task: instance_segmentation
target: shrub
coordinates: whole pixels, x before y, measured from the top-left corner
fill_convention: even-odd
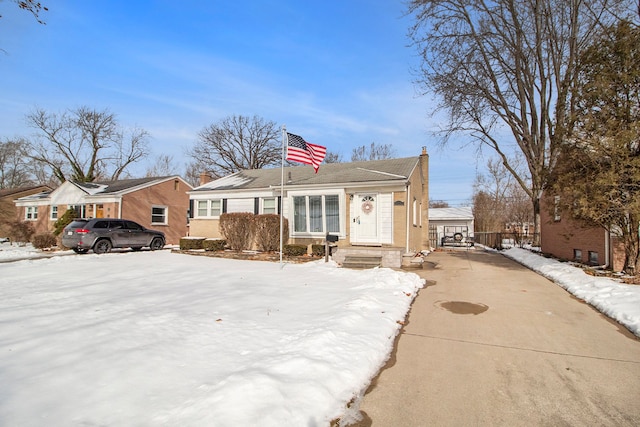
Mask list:
[[[185,237],[180,239],[179,246],[180,244],[180,250],[192,250],[203,249],[203,243],[205,239],[204,237]]]
[[[283,255],[292,256],[299,256],[306,255],[307,251],[307,246],[305,245],[298,245],[292,244],[290,245],[284,245],[283,248]]]
[[[67,209],[64,213],[54,224],[54,229],[53,234],[57,236],[61,234],[64,228],[65,227],[72,222],[77,215],[76,211],[73,209]]]
[[[251,213],[225,213],[220,215],[219,227],[221,234],[225,237],[227,242],[231,249],[238,251],[251,249],[251,245],[253,241],[255,220],[254,219],[255,215]]]
[[[9,224],[9,238],[14,242],[18,242],[23,243],[30,242],[35,232],[34,226],[31,222],[23,221],[16,221]]]
[[[325,256],[325,245],[315,244],[314,245],[313,243],[311,252],[313,256],[318,256],[322,257]]]
[[[263,214],[255,216],[255,240],[257,249],[263,251],[275,251],[279,250],[280,244],[280,216],[276,214]],[[283,244],[285,244],[288,239],[289,232],[288,227],[288,221],[285,217],[283,220]]]
[[[46,232],[48,233],[40,233],[33,236],[32,241],[32,245],[37,249],[51,248],[57,245],[57,237],[52,233]]]
[[[226,240],[222,239],[207,239],[203,241],[203,249],[206,251],[223,251],[227,243]]]

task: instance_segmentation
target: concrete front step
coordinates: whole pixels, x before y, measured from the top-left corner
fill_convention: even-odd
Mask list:
[[[370,256],[361,255],[357,256],[346,256],[341,266],[345,268],[360,269],[366,269],[378,267],[382,265],[382,256]]]
[[[369,257],[381,257],[380,267],[390,268],[400,268],[402,260],[403,248],[395,247],[374,247],[349,246],[343,247],[334,248],[332,252],[332,259],[339,264],[344,266],[344,263],[347,257],[358,257],[362,256]],[[370,267],[359,267],[362,268],[372,268]]]

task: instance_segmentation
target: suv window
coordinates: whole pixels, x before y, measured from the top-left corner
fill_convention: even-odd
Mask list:
[[[125,225],[125,228],[131,230],[142,230],[143,228],[143,227],[136,223],[132,221],[124,221]]]
[[[109,228],[109,222],[107,221],[97,221],[93,226],[94,229],[105,229]]]
[[[123,221],[117,220],[112,220],[111,219],[109,228],[112,229],[120,229],[124,228]]]
[[[82,228],[86,225],[88,221],[84,220],[73,220],[68,226],[68,228],[74,228],[72,229]]]

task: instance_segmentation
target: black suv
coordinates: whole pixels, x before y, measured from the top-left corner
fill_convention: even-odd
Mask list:
[[[125,248],[129,247],[134,250],[139,250],[143,247],[148,247],[152,250],[158,250],[163,248],[165,244],[165,234],[159,231],[148,229],[133,221],[121,219],[101,218],[94,219],[76,219],[63,229],[62,244],[66,247],[73,249],[77,253],[85,253],[92,249],[96,254],[109,253],[112,248]]]

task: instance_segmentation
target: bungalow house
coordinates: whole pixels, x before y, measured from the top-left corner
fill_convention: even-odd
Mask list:
[[[38,193],[15,200],[19,219],[33,222],[37,233],[50,231],[58,218],[69,208],[75,209],[78,217],[91,218],[125,218],[137,222],[146,227],[165,232],[167,244],[177,244],[182,236],[187,234],[187,219],[189,200],[187,192],[193,188],[179,176],[166,176],[98,182],[79,182],[67,181],[53,191]]]
[[[554,257],[560,259],[578,262],[586,265],[603,266],[614,271],[621,271],[624,267],[624,248],[620,239],[616,237],[615,233],[601,227],[584,225],[564,215],[557,209],[551,209],[554,198],[543,198],[541,210],[541,251]]]
[[[446,208],[429,208],[429,225],[432,237],[432,245],[434,242],[436,247],[442,246],[450,244],[455,245],[466,245],[473,241],[474,231],[474,219],[473,212],[471,207],[450,207]]]
[[[36,186],[29,186],[7,189],[0,189],[0,237],[5,237],[9,235],[9,231],[7,228],[12,223],[19,220],[18,210],[14,202],[18,198],[29,196],[53,190],[49,186],[43,185]]]
[[[324,244],[327,233],[338,237],[337,248],[333,254],[336,261],[341,262],[348,254],[373,253],[381,254],[383,266],[400,267],[403,253],[429,249],[428,231],[428,156],[424,148],[420,156],[396,159],[323,164],[316,174],[312,167],[302,166],[267,169],[244,170],[207,183],[201,177],[201,185],[189,192],[191,208],[190,235],[202,237],[222,237],[219,230],[219,218],[222,213],[243,212],[281,214],[289,221],[288,244]]]

